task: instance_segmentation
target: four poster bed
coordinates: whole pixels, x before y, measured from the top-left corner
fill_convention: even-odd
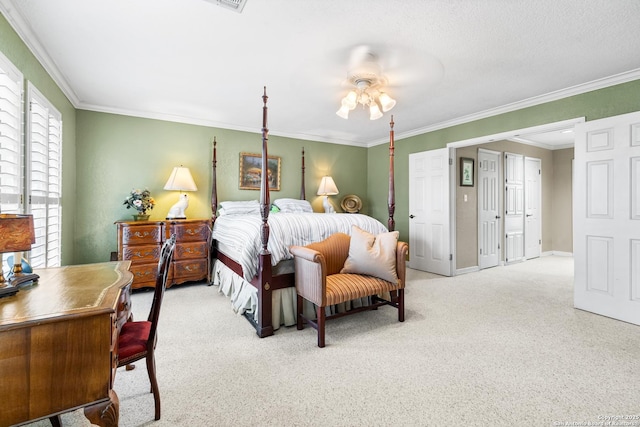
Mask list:
[[[296,324],[296,297],[293,260],[288,248],[292,245],[304,246],[310,243],[320,241],[337,232],[351,234],[351,226],[355,225],[373,234],[394,230],[395,193],[394,188],[394,145],[393,116],[390,123],[389,161],[389,184],[388,203],[389,215],[387,227],[369,216],[358,214],[335,214],[313,213],[311,206],[305,199],[305,154],[303,148],[301,160],[301,184],[300,199],[278,199],[273,202],[281,212],[271,212],[272,207],[268,179],[268,160],[267,96],[265,87],[263,96],[262,163],[259,201],[235,202],[218,202],[216,172],[216,140],[213,141],[213,169],[211,202],[212,216],[210,284],[218,285],[221,292],[230,297],[233,309],[247,318],[254,326],[259,337],[270,336],[282,323],[288,326]],[[367,301],[353,301],[349,304],[333,309],[340,311],[363,305]]]

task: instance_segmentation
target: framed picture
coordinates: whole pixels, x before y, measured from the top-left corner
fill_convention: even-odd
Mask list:
[[[470,158],[464,158],[460,157],[460,186],[474,186],[474,159]]]
[[[254,190],[260,190],[262,167],[262,154],[240,153],[239,184],[239,189]],[[281,158],[274,156],[268,156],[268,175],[269,189],[275,191],[280,191],[280,180]]]

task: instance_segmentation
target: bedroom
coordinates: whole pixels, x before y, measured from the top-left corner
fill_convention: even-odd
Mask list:
[[[25,75],[25,79],[33,81],[62,114],[64,125],[63,191],[65,203],[62,225],[62,264],[95,262],[108,259],[115,246],[116,236],[112,221],[128,218],[129,211],[122,208],[120,200],[134,187],[149,187],[158,204],[152,213],[152,218],[163,218],[177,195],[161,190],[174,163],[189,165],[199,190],[190,197],[189,217],[209,217],[211,139],[215,136],[219,142],[220,164],[231,168],[219,178],[220,199],[239,200],[257,198],[257,192],[237,189],[238,152],[259,152],[259,142],[253,133],[106,112],[74,107],[3,15],[2,20],[2,49]],[[271,92],[270,154],[282,156],[282,190],[274,194],[278,197],[296,197],[298,193],[299,153],[303,146],[307,152],[307,195],[314,195],[321,176],[332,173],[341,194],[332,198],[336,204],[344,194],[357,194],[364,200],[364,212],[384,221],[387,215],[386,194],[377,190],[386,187],[386,176],[377,172],[387,169],[387,151],[384,143],[388,130],[388,117],[377,121],[376,142],[365,146],[334,144],[281,137],[274,133],[274,123],[285,120],[277,109],[279,93]],[[397,191],[396,226],[404,240],[408,239],[408,175],[405,167],[409,153],[441,147],[450,142],[577,117],[585,117],[589,120],[638,110],[637,95],[640,82],[630,81],[600,89],[538,104],[466,123],[433,130],[399,140],[396,149],[396,183]],[[259,127],[261,84],[257,84],[254,100],[245,108],[254,118],[254,129]],[[401,117],[396,116],[396,137],[413,131],[405,128]],[[102,202],[100,210],[84,200],[86,194]],[[308,196],[316,211],[322,211],[320,197]]]
[[[88,106],[76,107],[30,48],[7,20],[3,11],[0,21],[0,49],[24,74],[25,79],[33,82],[62,114],[64,125],[64,150],[63,181],[64,204],[62,246],[62,264],[81,264],[108,260],[116,244],[115,220],[129,218],[130,212],[123,208],[121,201],[132,187],[149,187],[158,202],[151,217],[163,218],[177,195],[162,189],[171,168],[178,163],[189,165],[199,190],[191,195],[188,217],[209,217],[211,139],[215,136],[218,142],[220,168],[225,167],[218,183],[221,199],[242,199],[257,198],[257,192],[238,189],[238,153],[259,151],[258,133],[197,123],[162,120],[162,116],[129,115],[110,107],[93,110]],[[577,117],[585,117],[589,120],[640,110],[640,81],[636,76],[581,93],[566,92],[564,96],[505,112],[496,112],[492,117],[479,117],[470,121],[432,128],[412,135],[399,115],[395,116],[397,131],[406,135],[398,141],[396,152],[396,223],[403,239],[408,239],[409,229],[407,162],[410,153],[443,147],[450,142]],[[365,212],[383,221],[386,217],[386,195],[387,177],[385,173],[388,162],[385,143],[388,115],[377,125],[381,130],[364,145],[331,144],[326,142],[270,134],[270,154],[282,157],[282,190],[275,195],[294,197],[298,194],[299,151],[303,146],[307,152],[307,193],[315,211],[321,211],[321,199],[315,195],[320,177],[328,173],[334,177],[341,194],[333,197],[334,205],[346,194],[358,194],[365,203]],[[255,97],[242,105],[244,115],[251,116],[257,130],[260,120],[260,99],[262,83],[255,83]],[[276,131],[278,122],[287,122],[278,108],[282,91],[270,90],[272,128]]]

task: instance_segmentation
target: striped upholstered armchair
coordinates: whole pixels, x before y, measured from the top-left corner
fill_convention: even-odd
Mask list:
[[[341,233],[336,233],[323,241],[303,246],[292,246],[289,251],[294,255],[295,265],[295,280],[297,296],[297,329],[302,329],[305,322],[313,326],[318,332],[318,347],[325,347],[325,320],[376,308],[382,305],[390,305],[398,309],[398,321],[404,322],[404,292],[406,273],[406,259],[408,251],[408,243],[397,241],[398,236],[397,232],[385,233],[386,243],[373,249],[370,256],[364,249],[360,254],[375,270],[386,263],[375,257],[381,254],[386,257],[387,270],[392,270],[390,277],[386,270],[381,273],[374,271],[370,274],[363,274],[360,270],[367,271],[366,267],[353,266],[352,258],[358,255],[357,245],[351,245],[352,236]],[[327,316],[325,307],[364,297],[371,297],[370,305]],[[315,305],[316,319],[307,318],[303,312],[303,298]],[[368,247],[377,237],[364,233],[352,234],[353,238],[364,239],[363,244]]]

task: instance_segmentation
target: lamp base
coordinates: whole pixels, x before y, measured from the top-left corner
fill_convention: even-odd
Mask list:
[[[331,203],[328,198],[328,196],[325,196],[323,202],[323,206],[326,214],[327,213],[334,213],[336,212],[335,209]]]
[[[14,295],[20,290],[16,287],[12,286],[8,285],[9,286],[0,286],[0,298]]]

